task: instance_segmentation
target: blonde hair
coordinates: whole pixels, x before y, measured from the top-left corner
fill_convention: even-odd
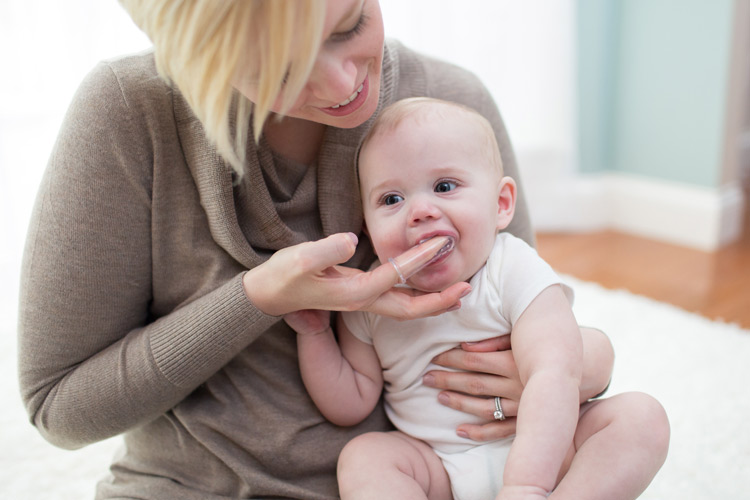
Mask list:
[[[316,58],[321,41],[326,8],[324,0],[119,0],[137,24],[153,42],[157,69],[162,77],[176,85],[204,127],[207,136],[222,157],[241,175],[244,168],[249,122],[252,112],[254,140],[258,141],[271,108],[283,91],[282,113],[292,105],[306,83]],[[257,99],[252,103],[233,88],[233,81],[251,78],[258,89]]]
[[[426,97],[414,97],[397,101],[386,108],[380,113],[360,145],[358,157],[372,139],[387,132],[393,132],[408,119],[413,120],[418,125],[437,116],[442,119],[449,119],[455,116],[455,111],[472,120],[478,125],[484,136],[485,154],[491,165],[498,167],[500,175],[503,175],[503,168],[501,156],[494,130],[488,120],[475,110],[459,103]]]

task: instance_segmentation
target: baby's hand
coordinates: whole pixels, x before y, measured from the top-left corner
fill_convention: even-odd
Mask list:
[[[504,486],[501,490],[495,500],[544,500],[548,497],[548,493],[541,488],[532,486]]]
[[[330,328],[330,311],[310,309],[293,312],[284,315],[284,321],[294,330],[301,335],[312,335],[326,331]]]

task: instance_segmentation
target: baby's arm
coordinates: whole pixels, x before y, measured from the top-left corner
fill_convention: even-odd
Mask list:
[[[328,420],[338,425],[353,425],[361,421],[371,413],[380,397],[383,385],[382,373],[379,361],[373,347],[354,337],[345,326],[339,315],[337,325],[338,343],[330,325],[330,313],[326,311],[300,311],[286,316],[285,320],[298,333],[297,340],[300,369],[304,384],[317,407]]]
[[[518,412],[516,437],[512,445],[504,472],[504,486],[498,498],[544,498],[554,487],[564,459],[572,444],[579,413],[579,387],[581,379],[582,353],[581,334],[567,299],[560,285],[553,285],[542,291],[532,302],[512,327],[511,341],[514,355],[524,387]]]

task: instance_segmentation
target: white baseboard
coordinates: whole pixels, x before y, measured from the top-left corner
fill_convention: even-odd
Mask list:
[[[737,239],[742,234],[744,195],[739,183],[710,188],[617,173],[581,175],[540,185],[528,185],[527,190],[533,225],[539,231],[590,231],[611,229],[707,251],[713,251]]]

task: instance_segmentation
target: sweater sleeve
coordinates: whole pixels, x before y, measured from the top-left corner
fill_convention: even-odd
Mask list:
[[[151,89],[150,99],[129,102],[114,71],[106,64],[101,64],[84,80],[67,113],[40,186],[27,237],[21,280],[18,361],[21,393],[32,422],[49,442],[65,448],[75,448],[109,437],[142,424],[171,409],[276,321],[254,308],[243,292],[240,273],[201,297],[158,319],[151,314],[152,289],[151,200],[154,158],[159,142],[151,132],[156,113],[147,110],[169,101],[168,87],[154,77],[142,83]]]

